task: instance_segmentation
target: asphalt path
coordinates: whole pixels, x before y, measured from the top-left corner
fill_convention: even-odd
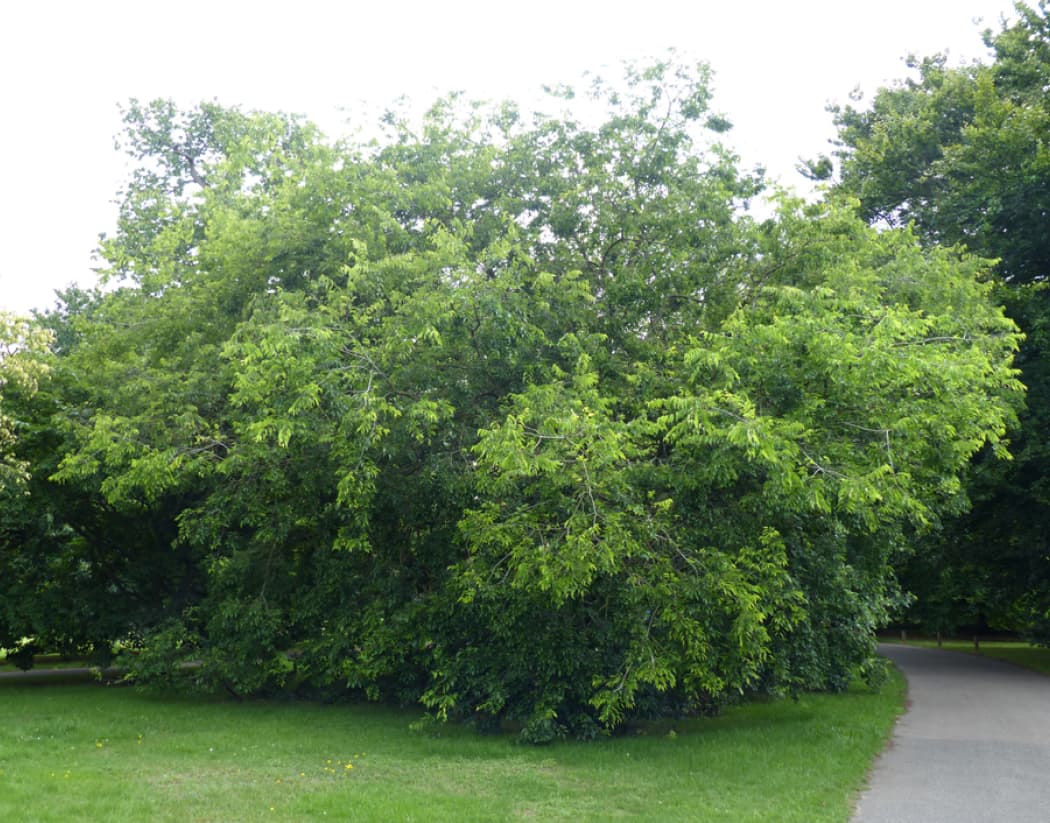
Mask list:
[[[102,681],[109,682],[119,679],[127,670],[116,667],[108,667],[101,669],[94,667],[79,667],[51,668],[41,667],[25,671],[17,670],[0,670],[0,683],[7,683],[28,685],[33,684],[86,683]]]
[[[934,649],[885,644],[879,650],[899,667],[908,681],[908,709],[897,724],[892,741],[876,763],[867,788],[860,796],[852,823],[1048,823],[1050,819],[1050,677],[989,658]]]

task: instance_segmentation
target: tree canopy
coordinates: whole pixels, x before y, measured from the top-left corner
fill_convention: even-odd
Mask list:
[[[558,89],[550,103],[565,114],[528,116],[514,106],[439,99],[418,126],[393,111],[384,119],[386,136],[368,145],[332,144],[300,119],[205,105],[184,112],[163,101],[127,107],[125,145],[140,164],[124,191],[118,232],[104,241],[106,294],[72,292],[39,323],[55,333],[53,380],[23,407],[31,426],[17,448],[33,468],[29,495],[0,501],[1,646],[27,637],[44,646],[109,648],[119,638],[140,681],[178,681],[245,694],[277,690],[422,703],[433,717],[519,723],[525,740],[592,736],[644,715],[707,711],[743,694],[844,688],[857,665],[873,669],[874,631],[902,599],[891,566],[909,540],[958,504],[961,471],[981,448],[1000,448],[1021,389],[1011,363],[1020,335],[996,304],[984,260],[925,245],[912,229],[872,230],[847,203],[807,206],[784,195],[771,218],[752,218],[747,206],[763,187],[720,142],[728,124],[711,110],[707,68],[662,64],[628,69],[622,83],[594,82],[586,93],[600,119],[574,118],[572,90]]]

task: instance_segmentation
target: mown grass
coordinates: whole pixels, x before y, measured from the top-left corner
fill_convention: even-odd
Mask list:
[[[478,736],[471,730],[450,726],[434,736],[409,731],[418,714],[373,706],[328,706],[298,703],[248,702],[240,704],[148,696],[126,688],[91,686],[0,686],[0,821],[298,821],[328,819],[352,821],[643,820],[666,821],[845,821],[874,756],[880,751],[903,704],[903,681],[895,674],[878,695],[859,687],[839,696],[820,695],[732,708],[717,718],[653,726],[641,735],[529,748],[506,736]]]
[[[1050,649],[1036,646],[1020,641],[990,641],[980,640],[978,650],[971,640],[943,640],[941,645],[942,649],[981,655],[1005,661],[1046,674],[1050,674]],[[932,639],[908,639],[907,644],[934,648],[938,647],[937,641]]]

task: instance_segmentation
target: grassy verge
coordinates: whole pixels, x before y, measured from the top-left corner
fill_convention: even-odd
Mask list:
[[[0,687],[0,820],[45,821],[295,821],[324,819],[362,821],[616,820],[847,821],[854,795],[902,707],[903,683],[896,674],[879,695],[858,688],[840,696],[810,695],[799,700],[755,704],[728,710],[722,717],[651,728],[644,734],[586,744],[565,743],[544,748],[524,747],[503,736],[481,737],[458,727],[443,728],[437,737],[413,733],[407,728],[416,715],[373,706],[335,706],[258,702],[239,704],[152,697],[124,688],[78,686]]]
[[[980,641],[978,650],[976,651],[972,640],[944,640],[941,647],[946,650],[975,653],[1013,663],[1046,674],[1050,674],[1050,649],[1031,645],[1020,641]],[[938,645],[936,640],[928,639],[908,639],[907,644],[934,648]],[[894,640],[890,642],[901,642]]]

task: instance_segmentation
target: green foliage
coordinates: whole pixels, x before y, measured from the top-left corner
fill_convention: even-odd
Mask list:
[[[1050,311],[1046,281],[1050,266],[1050,234],[1045,230],[1050,202],[1050,112],[1046,92],[1050,79],[1050,17],[1044,1],[1035,6],[1017,5],[1018,22],[984,36],[993,58],[987,63],[951,68],[942,56],[913,61],[918,76],[878,92],[867,110],[848,107],[835,112],[840,131],[842,171],[838,188],[860,199],[863,214],[875,223],[911,224],[924,245],[964,245],[976,254],[995,259],[996,297],[1027,335],[1016,361],[1027,389],[1027,406],[1019,411],[1019,425],[1009,434],[1013,460],[1005,463],[988,449],[974,462],[966,484],[969,512],[923,543],[905,573],[907,584],[919,597],[911,616],[931,631],[949,631],[956,625],[985,623],[1050,640],[1050,501],[1045,483],[1050,471],[1046,327]]]
[[[628,71],[620,87],[595,81],[588,96],[603,118],[588,124],[569,115],[524,117],[514,108],[440,100],[417,127],[391,113],[386,139],[366,147],[330,146],[298,120],[206,106],[184,113],[163,102],[128,108],[126,142],[142,164],[128,185],[118,234],[103,244],[115,292],[67,304],[41,321],[60,331],[54,392],[37,403],[39,483],[28,503],[4,510],[3,550],[12,596],[2,635],[72,645],[124,639],[135,678],[166,684],[180,680],[241,695],[272,691],[422,703],[435,718],[467,718],[483,729],[514,722],[529,742],[604,735],[643,717],[708,713],[745,695],[843,688],[874,652],[874,631],[901,599],[890,570],[906,537],[935,523],[959,493],[958,474],[979,448],[1000,446],[1020,388],[1010,364],[1019,337],[982,282],[984,263],[949,251],[925,251],[909,230],[874,232],[846,205],[807,208],[785,198],[776,217],[757,224],[744,208],[761,187],[717,141],[726,124],[708,110],[707,69],[657,65]],[[89,608],[43,611],[44,591]]]
[[[6,312],[0,312],[0,492],[23,483],[28,479],[28,463],[16,457],[15,448],[20,424],[18,420],[9,416],[5,408],[5,399],[16,393],[31,397],[37,390],[41,379],[48,374],[49,366],[42,354],[46,349],[50,338],[48,330],[34,327],[28,320],[16,317]]]

